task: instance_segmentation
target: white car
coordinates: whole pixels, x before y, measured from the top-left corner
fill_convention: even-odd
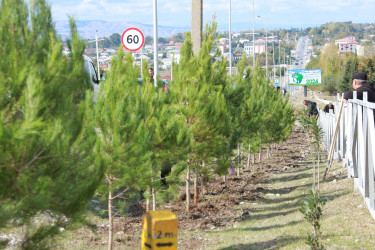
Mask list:
[[[84,60],[84,70],[89,74],[90,82],[94,90],[94,99],[93,97],[94,102],[96,102],[100,88],[100,86],[98,76],[91,59],[88,56],[84,55],[83,54]]]

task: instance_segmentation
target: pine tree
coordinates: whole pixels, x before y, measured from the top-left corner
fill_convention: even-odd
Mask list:
[[[114,216],[113,209],[115,199],[121,197],[126,191],[128,195],[132,191],[151,189],[153,196],[153,205],[154,211],[156,206],[156,191],[161,188],[160,179],[160,174],[162,163],[167,160],[174,161],[184,155],[179,148],[186,143],[187,135],[180,117],[169,103],[168,93],[161,88],[156,88],[147,80],[140,86],[137,82],[138,71],[133,69],[133,59],[130,53],[124,54],[121,47],[117,56],[113,58],[104,89],[98,99],[96,117],[101,136],[100,153],[102,159],[107,167],[106,176],[106,183],[108,187],[109,233],[109,248],[112,249],[113,235],[113,220]]]
[[[66,227],[80,220],[80,215],[93,195],[103,176],[103,169],[93,153],[96,140],[94,126],[89,119],[93,105],[88,76],[83,70],[83,57],[84,43],[77,37],[74,21],[71,19],[72,39],[70,43],[71,57],[65,57],[62,53],[62,42],[56,35],[53,25],[49,6],[43,0],[34,0],[29,8],[24,1],[3,0],[0,5],[0,35],[2,42],[0,49],[0,76],[2,80],[0,87],[0,116],[2,121],[0,129],[0,226],[23,225],[25,229],[24,241],[22,247],[38,249],[48,247],[44,239],[59,232],[59,227]],[[36,226],[34,218],[41,215],[50,218],[44,224]]]
[[[351,58],[352,57],[348,57],[346,61],[345,66],[342,72],[343,77],[339,86],[338,85],[338,90],[342,92],[352,89],[352,75],[357,72],[358,68],[358,61],[357,57]]]
[[[190,208],[190,172],[192,167],[197,165],[196,172],[199,171],[203,174],[202,180],[204,186],[209,169],[197,167],[201,164],[194,164],[202,161],[204,166],[208,166],[210,158],[220,158],[225,147],[225,135],[229,130],[228,126],[229,122],[229,114],[226,107],[226,102],[223,90],[226,84],[226,80],[225,61],[212,63],[213,57],[209,55],[213,49],[217,35],[216,30],[218,26],[214,23],[205,27],[204,40],[198,56],[193,57],[190,33],[187,33],[185,41],[181,49],[181,55],[180,64],[174,68],[174,84],[170,86],[171,94],[174,101],[184,118],[185,124],[189,131],[191,138],[191,145],[189,149],[189,155],[187,163],[186,184],[186,190],[187,212]],[[215,162],[220,164],[220,161]]]
[[[137,82],[137,75],[133,68],[133,60],[130,54],[124,55],[121,47],[117,56],[112,59],[111,66],[103,91],[99,95],[96,107],[96,112],[95,116],[100,136],[99,151],[100,157],[106,167],[106,183],[108,195],[109,238],[109,249],[112,249],[113,239],[113,219],[115,215],[113,212],[113,203],[116,198],[120,198],[126,193],[137,190],[141,190],[145,188],[148,177],[147,165],[145,164],[147,157],[143,155],[141,146],[136,143],[138,127],[141,121],[142,114],[137,105],[137,97],[141,93],[139,84]]]

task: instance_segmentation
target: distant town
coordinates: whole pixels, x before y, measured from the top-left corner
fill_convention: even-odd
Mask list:
[[[263,29],[255,32],[254,46],[252,40],[253,34],[248,31],[232,33],[232,56],[234,71],[236,63],[242,56],[245,52],[249,66],[251,63],[251,59],[254,53],[259,64],[265,67],[266,63],[266,49],[268,53],[268,67],[278,66],[283,68],[280,75],[283,75],[286,67],[289,65],[298,65],[295,48],[297,40],[300,36],[309,36],[312,42],[307,48],[308,52],[305,59],[307,65],[311,58],[320,55],[320,51],[330,44],[334,42],[338,54],[353,53],[359,56],[370,56],[375,54],[374,40],[375,34],[375,30],[373,25],[366,25],[362,24],[360,29],[361,31],[356,34],[352,32],[336,34],[329,35],[329,28],[324,28],[326,25],[314,28],[308,28],[304,30],[293,29],[287,30],[275,30],[267,31]],[[159,38],[158,48],[159,68],[159,74],[164,79],[170,79],[172,62],[179,63],[180,57],[180,49],[186,35],[182,33],[178,33],[168,38]],[[118,49],[121,44],[121,34],[115,33],[108,37],[103,37],[98,39],[98,56],[100,68],[103,72],[109,69],[112,57],[117,54]],[[149,66],[153,66],[153,38],[146,35],[143,49],[132,53],[136,65],[141,65],[141,59],[145,60]],[[228,33],[221,33],[216,47],[221,53],[219,60],[223,58],[229,58],[229,44]],[[97,64],[96,39],[86,39],[87,47],[85,53],[93,60],[95,67]],[[343,23],[336,23],[337,26]]]

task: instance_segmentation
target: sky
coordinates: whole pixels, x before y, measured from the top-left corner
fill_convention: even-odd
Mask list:
[[[319,26],[328,22],[336,22],[351,21],[354,23],[375,23],[375,0],[254,0],[254,10],[255,16],[262,16],[263,18],[256,17],[254,23],[255,29],[260,28],[266,28],[267,24],[269,29],[276,28],[302,28]],[[63,0],[47,0],[51,5],[54,20],[66,20],[68,15],[72,15],[78,20],[93,20],[135,22],[146,24],[153,24],[153,0]],[[178,27],[190,27],[191,23],[191,0],[157,0],[158,21],[158,25]],[[232,25],[235,29],[246,30],[252,29],[253,23],[253,1],[249,0],[231,0]],[[212,16],[216,13],[216,20],[220,29],[229,25],[229,0],[203,0],[203,18],[204,24],[212,20]]]

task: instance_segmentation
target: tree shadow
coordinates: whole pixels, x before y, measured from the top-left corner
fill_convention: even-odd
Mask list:
[[[264,241],[248,244],[238,244],[223,248],[220,248],[220,250],[241,250],[260,249],[279,249],[285,246],[287,246],[296,242],[305,239],[301,237],[290,237],[284,236],[282,237],[266,241]]]
[[[312,176],[311,173],[301,173],[299,174],[298,174],[286,176],[281,177],[277,178],[273,178],[272,181],[273,182],[286,182],[295,180],[308,178]]]
[[[253,209],[255,210],[250,209],[250,211],[256,212],[267,211],[280,211],[286,209],[290,209],[294,208],[299,207],[303,200],[307,198],[308,197],[308,193],[304,193],[306,194],[301,194],[297,196],[296,196],[281,198],[268,199],[264,197],[259,197],[258,200],[261,203],[269,205],[275,205],[273,206],[268,206],[262,209]],[[333,200],[349,193],[350,192],[341,191],[341,192],[330,194],[326,194],[322,195],[323,198],[327,198],[329,202],[330,201]],[[291,202],[288,201],[293,201]]]
[[[260,214],[251,215],[251,218],[256,220],[260,220],[269,219],[275,217],[281,216],[285,216],[291,213],[298,211],[298,209],[296,208],[288,210],[279,212],[272,212],[268,213]],[[267,210],[269,210],[268,208]]]

